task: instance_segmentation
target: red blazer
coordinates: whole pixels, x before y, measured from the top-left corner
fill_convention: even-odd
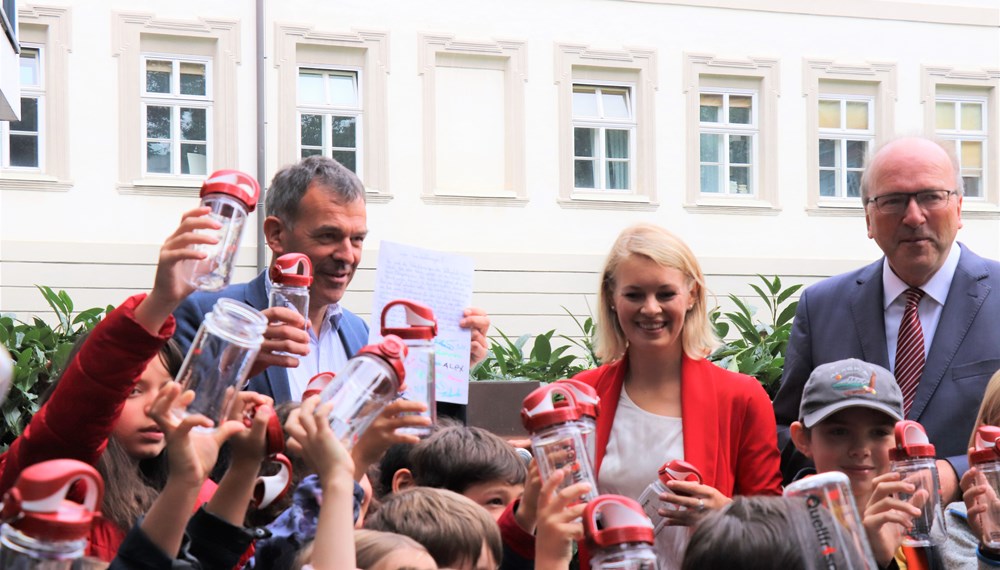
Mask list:
[[[775,416],[768,395],[754,378],[726,370],[705,359],[693,360],[685,355],[682,360],[681,381],[681,416],[683,432],[684,459],[699,469],[704,483],[715,488],[728,497],[736,495],[781,495],[780,459],[777,445]],[[628,363],[627,356],[621,360],[578,374],[575,378],[594,386],[601,400],[596,430],[595,474],[599,473],[612,428]]]

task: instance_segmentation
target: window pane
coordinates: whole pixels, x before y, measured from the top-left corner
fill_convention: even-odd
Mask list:
[[[846,173],[847,179],[847,197],[861,197],[860,189],[861,171],[849,171]]]
[[[838,156],[839,141],[827,139],[820,139],[819,144],[819,167],[835,167],[838,165],[837,154]]]
[[[331,157],[341,163],[343,166],[356,173],[356,151],[348,151],[336,150],[331,152]]]
[[[963,176],[965,195],[971,197],[982,197],[981,182],[981,178],[979,177]]]
[[[330,99],[330,103],[336,106],[357,107],[357,94],[355,78],[353,74],[349,75],[331,74],[329,77]]]
[[[9,153],[10,166],[15,167],[38,167],[38,137],[31,135],[9,135],[9,142],[10,146]]]
[[[305,158],[311,156],[318,156],[322,154],[322,151],[319,149],[310,149],[302,148],[300,154],[301,158]]]
[[[322,123],[323,117],[320,115],[307,115],[303,114],[300,120],[301,129],[300,140],[302,146],[322,146]]]
[[[577,117],[597,117],[597,106],[596,91],[594,88],[582,86],[574,86],[573,93],[573,115]]]
[[[847,128],[865,130],[869,129],[869,106],[867,102],[849,101],[846,103],[847,111]]]
[[[864,162],[867,150],[867,141],[848,140],[846,143],[846,168],[861,168],[864,166]]]
[[[982,168],[982,149],[983,143],[979,141],[961,141],[960,145],[961,147],[960,164],[963,169],[970,168]]]
[[[574,152],[575,156],[582,157],[596,157],[595,149],[596,145],[596,139],[597,129],[583,128],[574,128],[574,144],[575,148]]]
[[[731,193],[740,194],[749,194],[753,191],[750,186],[750,167],[731,167],[730,170],[729,184]]]
[[[575,188],[595,188],[595,174],[594,169],[597,162],[589,160],[574,160],[575,182]]]
[[[203,108],[181,108],[180,113],[181,136],[182,140],[207,141],[207,111]]]
[[[700,161],[717,163],[721,161],[722,151],[721,153],[722,139],[723,135],[719,134],[708,134],[702,133],[700,136]]]
[[[961,106],[961,126],[962,130],[969,130],[978,131],[983,130],[983,119],[982,115],[983,105],[979,103],[972,103],[964,102]]]
[[[729,151],[730,163],[741,164],[751,164],[751,152],[752,136],[730,135],[729,140]]]
[[[608,189],[623,190],[629,189],[628,170],[628,161],[608,161],[607,166],[607,185]]]
[[[956,128],[956,117],[955,102],[936,102],[936,128],[940,130],[952,130]]]
[[[11,131],[21,131],[38,132],[38,100],[34,98],[21,98],[20,102],[21,110],[21,120],[11,122],[9,126]]]
[[[304,103],[325,103],[323,79],[322,74],[313,72],[300,72],[298,82],[298,101]]]
[[[167,139],[171,138],[171,114],[172,108],[164,106],[147,106],[146,110],[147,120],[147,138],[160,139]]]
[[[151,93],[172,93],[171,84],[172,62],[159,60],[146,60],[146,92]]]
[[[154,173],[171,173],[171,155],[169,143],[163,143],[151,142],[147,144],[147,172]]]
[[[629,131],[618,129],[607,129],[605,142],[606,146],[606,154],[607,158],[629,158]]]
[[[720,180],[721,166],[708,166],[702,165],[700,169],[701,179],[700,177],[701,183],[700,184],[702,193],[720,193]]]
[[[36,86],[40,84],[39,69],[39,53],[37,49],[23,48],[20,57],[20,81],[22,86]]]
[[[180,62],[180,94],[189,95],[203,96],[207,95],[206,84],[206,66],[204,63]]]
[[[840,100],[820,100],[818,109],[819,117],[819,128],[833,128],[837,129],[841,128],[840,111]]]
[[[820,178],[820,195],[824,197],[836,197],[836,170],[820,170],[819,174]]]
[[[752,120],[751,111],[752,97],[748,96],[743,96],[731,95],[729,98],[729,122],[736,124],[751,124]]]
[[[604,88],[602,92],[603,116],[606,118],[630,118],[627,97],[627,91],[622,89],[610,89]]]
[[[351,148],[356,148],[356,117],[340,117],[334,116],[332,119],[332,147]]]
[[[700,97],[700,122],[720,122],[722,103],[723,105],[723,96],[720,94],[707,94],[703,93]]]
[[[181,170],[182,174],[202,175],[207,175],[207,145],[203,144],[181,144]]]

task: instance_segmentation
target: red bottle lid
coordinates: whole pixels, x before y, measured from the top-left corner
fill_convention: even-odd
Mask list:
[[[890,459],[896,461],[919,458],[935,458],[935,448],[930,442],[922,425],[915,421],[905,420],[896,423],[894,430],[896,447],[889,450]]]
[[[582,416],[576,401],[574,393],[571,387],[564,383],[557,382],[541,386],[533,391],[524,399],[521,414],[523,425],[529,432],[533,433],[551,426],[571,421],[576,421]]]
[[[23,470],[14,485],[3,497],[3,508],[0,512],[0,519],[11,520],[10,525],[22,533],[40,541],[72,541],[84,539],[89,535],[93,518],[97,513],[103,497],[103,480],[95,468],[85,463],[70,459],[58,459],[38,463]],[[71,488],[78,481],[86,491],[83,504],[65,499]]]
[[[590,547],[600,549],[628,543],[644,543],[652,545],[654,541],[654,528],[650,520],[644,513],[641,506],[633,499],[617,495],[602,495],[588,503],[583,515],[585,537]]]
[[[659,480],[665,484],[669,481],[686,481],[702,483],[702,476],[697,468],[692,464],[682,460],[675,459],[667,462],[658,470]]]
[[[1000,427],[984,425],[978,428],[976,432],[975,450],[969,454],[969,459],[971,464],[979,464],[994,461],[1000,461],[1000,448],[996,445],[1000,439]]]
[[[303,287],[307,287],[311,285],[313,279],[312,275],[313,271],[311,262],[307,255],[299,253],[290,253],[281,256],[276,259],[274,264],[269,271],[269,277],[273,283],[278,283],[284,285]]]
[[[558,382],[566,384],[572,387],[576,401],[582,416],[589,417],[595,419],[598,417],[600,399],[595,389],[587,383],[574,379],[566,379],[558,380]]]
[[[432,309],[426,305],[414,301],[401,299],[389,302],[384,307],[381,314],[381,335],[395,335],[406,340],[431,340],[437,335],[437,323]],[[390,309],[401,305],[405,311],[407,327],[386,327],[386,318]]]
[[[358,355],[365,354],[377,357],[385,361],[392,368],[396,375],[399,384],[398,391],[401,392],[405,390],[405,370],[403,362],[408,353],[408,349],[402,339],[395,335],[388,335],[383,338],[382,342],[376,344],[363,346],[357,353]]]
[[[234,197],[247,207],[247,212],[253,212],[256,207],[260,192],[260,188],[256,180],[250,175],[240,171],[231,169],[216,170],[202,185],[199,197],[203,198],[211,194],[224,194]]]
[[[310,379],[302,396],[302,400],[305,400],[315,395],[319,395],[335,378],[335,374],[331,372],[321,372]]]

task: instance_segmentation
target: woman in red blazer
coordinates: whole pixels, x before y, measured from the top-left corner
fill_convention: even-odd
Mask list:
[[[674,524],[692,524],[704,510],[724,507],[733,495],[780,495],[781,481],[774,414],[766,393],[755,379],[719,368],[705,358],[718,343],[708,317],[704,276],[691,250],[677,237],[656,225],[640,224],[624,229],[614,244],[605,264],[599,295],[597,353],[604,365],[575,377],[595,387],[601,399],[596,435],[595,469],[600,492],[636,497],[657,477],[657,468],[670,459],[683,459],[699,469],[704,483],[675,482],[669,485],[681,495],[663,495],[664,499],[689,509],[671,514]]]

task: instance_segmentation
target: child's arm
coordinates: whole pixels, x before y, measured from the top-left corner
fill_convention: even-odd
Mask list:
[[[914,493],[915,486],[911,483],[902,481],[900,473],[888,472],[873,479],[874,489],[867,505],[864,509],[863,523],[876,560],[880,567],[885,567],[891,562],[902,543],[903,536],[902,529],[911,527],[913,518],[920,515],[922,505],[927,497],[926,491]],[[914,494],[909,502],[894,498],[900,493]]]
[[[320,400],[317,395],[302,402],[301,406],[292,412],[285,426],[286,432],[290,437],[290,447],[299,453],[315,470],[322,486],[323,499],[320,509],[311,563],[314,570],[352,570],[356,567],[353,537],[354,525],[353,517],[354,505],[354,464],[350,455],[336,437],[326,419],[330,409],[329,405],[318,406]]]
[[[414,435],[396,432],[400,428],[425,426],[430,425],[430,419],[416,414],[426,411],[426,405],[420,402],[397,399],[388,405],[361,436],[351,451],[351,455],[355,469],[355,477],[358,482],[366,474],[369,467],[378,461],[388,448],[397,443],[406,443],[415,444],[419,442],[419,438]]]
[[[522,496],[516,507],[514,514],[514,518],[520,528],[528,533],[534,533],[537,521],[539,499],[541,491],[542,485],[541,479],[536,460],[532,459],[528,467],[528,471]]]
[[[535,570],[567,570],[572,556],[572,542],[583,539],[583,527],[579,520],[587,504],[579,502],[580,497],[591,489],[589,483],[577,483],[559,491],[555,491],[566,475],[563,470],[557,470],[543,483],[538,500]]]

